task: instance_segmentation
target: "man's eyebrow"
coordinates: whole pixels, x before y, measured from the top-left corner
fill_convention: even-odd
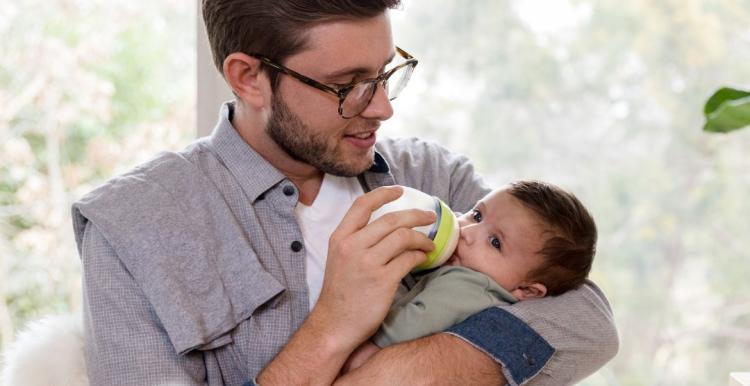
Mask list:
[[[326,76],[327,79],[334,79],[342,76],[349,75],[359,75],[371,73],[373,69],[362,66],[346,68],[334,72]],[[383,64],[381,68],[383,68],[387,65],[392,62],[395,57],[395,52],[390,55],[390,56]]]

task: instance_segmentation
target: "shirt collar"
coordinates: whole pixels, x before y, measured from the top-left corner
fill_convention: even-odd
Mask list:
[[[208,141],[209,145],[236,179],[249,199],[253,202],[262,194],[286,178],[282,173],[267,161],[242,139],[231,123],[235,108],[234,101],[223,103],[219,113],[218,121]],[[373,165],[363,174],[367,175],[371,173],[390,175],[390,167],[382,155],[375,150]]]
[[[208,141],[209,145],[237,181],[251,202],[255,202],[258,197],[269,189],[285,179],[284,175],[247,144],[232,125],[231,121],[234,111],[234,102],[225,102],[219,112],[219,119]]]
[[[374,161],[373,165],[369,168],[368,172],[379,173],[390,173],[390,168],[387,162],[377,150],[375,150]]]

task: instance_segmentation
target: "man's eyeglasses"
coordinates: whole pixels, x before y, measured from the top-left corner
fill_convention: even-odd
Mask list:
[[[369,105],[377,90],[377,85],[382,84],[390,101],[395,99],[406,86],[418,61],[409,54],[396,46],[396,51],[406,61],[387,71],[375,78],[360,80],[338,88],[331,87],[298,73],[259,54],[248,54],[260,60],[264,64],[269,66],[300,81],[305,84],[336,96],[339,98],[338,114],[345,119],[349,119],[358,115]],[[389,80],[395,75],[393,82]]]

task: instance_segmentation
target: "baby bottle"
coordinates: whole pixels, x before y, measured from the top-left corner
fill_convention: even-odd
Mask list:
[[[413,269],[414,272],[438,267],[450,258],[456,248],[459,236],[459,228],[457,218],[451,209],[440,199],[409,187],[403,187],[403,193],[399,198],[382,206],[371,214],[370,223],[388,212],[412,209],[429,210],[435,212],[438,219],[432,224],[413,228],[427,236],[435,243],[435,249],[427,254],[427,260]]]

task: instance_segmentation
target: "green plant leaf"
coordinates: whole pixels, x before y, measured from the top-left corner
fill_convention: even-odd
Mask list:
[[[703,129],[709,132],[720,132],[724,133],[740,129],[746,126],[750,125],[750,91],[733,88],[725,87],[716,91],[707,101],[704,108],[704,114],[706,118],[706,123]]]
[[[712,113],[723,103],[727,101],[739,99],[750,96],[750,91],[746,91],[734,88],[724,87],[715,92],[707,101],[704,108],[704,114],[707,116]]]

